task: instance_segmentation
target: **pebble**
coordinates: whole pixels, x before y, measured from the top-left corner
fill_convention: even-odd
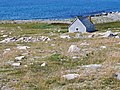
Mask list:
[[[84,65],[80,67],[87,68],[98,68],[102,66],[101,64],[92,64],[88,65]]]
[[[41,64],[41,67],[45,67],[46,65],[45,61],[44,63]]]
[[[108,47],[104,46],[100,46],[100,48],[106,49]]]
[[[64,78],[68,80],[71,80],[79,77],[81,75],[77,74],[67,74],[62,76],[64,77]]]
[[[82,43],[79,45],[85,46],[89,46],[90,44],[86,42]]]
[[[21,63],[13,63],[12,66],[19,67]]]
[[[20,56],[18,57],[14,57],[16,58],[14,59],[19,61],[23,59],[24,58],[26,57],[24,56]]]
[[[64,38],[62,39],[68,38],[69,40],[70,36],[68,35],[61,35],[60,38]]]
[[[31,48],[28,46],[17,46],[17,49],[24,50]]]

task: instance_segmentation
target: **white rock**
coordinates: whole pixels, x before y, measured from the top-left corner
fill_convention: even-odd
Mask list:
[[[106,49],[108,47],[104,46],[100,46],[100,48]]]
[[[120,73],[115,74],[117,75],[117,79],[120,80]]]
[[[71,57],[74,59],[79,59],[81,57],[73,56],[75,57]]]
[[[80,67],[87,68],[98,68],[102,66],[101,64],[92,64],[88,65],[84,65]]]
[[[10,51],[10,48],[8,48],[4,50],[3,54],[5,54]]]
[[[68,35],[61,35],[60,38],[64,38],[62,39],[68,38],[69,40],[70,36]]]
[[[107,31],[105,32],[103,37],[112,37],[117,35],[117,33],[113,33],[112,31]]]
[[[1,31],[0,32],[2,32],[3,34],[4,30],[3,30]]]
[[[50,45],[54,47],[55,45],[56,44],[52,44]]]
[[[86,42],[85,43],[81,43],[80,45],[85,46],[89,46],[90,44]]]
[[[20,65],[20,63],[13,63],[12,66],[19,67]]]
[[[6,49],[4,50],[6,51],[10,51],[12,49],[8,48]]]
[[[24,67],[29,67],[26,65],[24,65]]]
[[[72,52],[71,53],[75,52],[79,52],[80,50],[80,48],[76,45],[71,45],[68,50],[68,53]]]
[[[18,61],[23,59],[24,58],[26,57],[24,56],[18,56],[20,57],[15,57],[15,60],[19,60]]]
[[[81,75],[77,74],[66,74],[68,75],[63,75],[64,78],[68,80],[71,80],[79,77]]]
[[[17,49],[24,50],[31,48],[28,46],[17,46]]]
[[[4,38],[8,36],[9,35],[4,35],[1,37],[5,37]]]
[[[45,61],[44,63],[41,64],[41,67],[47,66],[46,65]]]
[[[115,36],[115,38],[120,38],[120,36]]]
[[[3,39],[5,40],[0,41],[0,43],[4,43],[15,42],[16,40],[16,38],[15,37],[12,37],[8,38]]]
[[[61,32],[61,30],[58,30],[58,32]]]

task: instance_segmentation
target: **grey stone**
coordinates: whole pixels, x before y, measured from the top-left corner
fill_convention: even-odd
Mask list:
[[[71,80],[79,77],[81,75],[77,74],[68,74],[61,76],[68,80]]]

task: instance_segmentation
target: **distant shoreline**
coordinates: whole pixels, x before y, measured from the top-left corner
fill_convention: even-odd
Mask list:
[[[69,18],[67,19],[38,19],[24,20],[0,20],[0,24],[11,23],[21,24],[22,23],[66,23],[70,24],[72,20],[76,19],[74,18]],[[112,12],[106,13],[108,12],[104,13],[106,12],[102,13],[100,13],[92,15],[88,15],[91,16],[92,19],[94,23],[98,23],[111,22],[120,21],[120,12]]]

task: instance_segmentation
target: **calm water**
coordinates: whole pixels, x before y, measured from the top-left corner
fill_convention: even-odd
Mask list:
[[[23,19],[61,19],[74,17],[80,15],[87,15],[102,12],[116,11],[120,11],[120,0],[0,0],[0,20],[4,20]]]

